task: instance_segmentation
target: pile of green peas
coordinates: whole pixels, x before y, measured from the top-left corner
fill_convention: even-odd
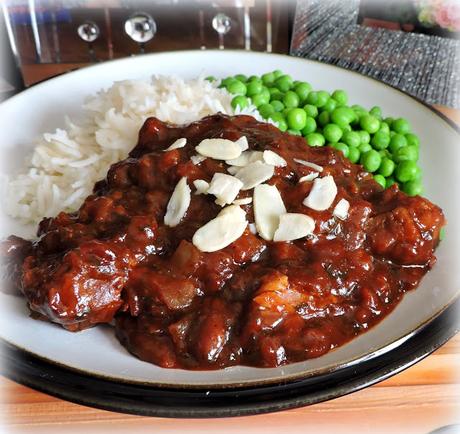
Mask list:
[[[365,170],[373,174],[374,178],[382,187],[387,188],[396,183],[407,195],[414,196],[422,193],[421,170],[417,163],[419,155],[419,138],[411,132],[411,126],[405,118],[384,118],[378,105],[368,110],[358,105],[348,106],[348,94],[343,90],[336,90],[331,93],[323,90],[315,91],[308,82],[293,80],[291,76],[278,70],[258,76],[247,76],[240,74],[222,79],[219,85],[234,95],[231,104],[234,109],[243,109],[253,104],[264,119],[270,119],[276,123],[279,129],[304,138],[309,146],[330,146],[342,152],[351,162],[361,164]],[[208,77],[210,81],[215,77]]]

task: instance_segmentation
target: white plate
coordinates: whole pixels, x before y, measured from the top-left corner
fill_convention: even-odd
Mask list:
[[[201,73],[222,77],[237,73],[259,74],[275,69],[281,69],[296,79],[309,81],[315,89],[333,90],[337,88],[345,89],[350,94],[350,102],[370,107],[378,104],[386,115],[406,117],[421,138],[421,165],[424,172],[425,196],[443,208],[448,220],[447,235],[437,251],[438,263],[424,279],[420,287],[407,295],[394,311],[376,327],[344,346],[319,358],[278,368],[265,369],[246,367],[232,367],[224,370],[195,372],[165,369],[143,362],[130,355],[117,341],[110,327],[102,326],[79,333],[71,333],[55,325],[30,319],[24,300],[0,293],[0,336],[11,343],[41,357],[90,374],[109,377],[119,381],[131,381],[155,384],[188,387],[203,385],[214,387],[242,384],[253,384],[316,374],[354,363],[399,345],[419,327],[440,313],[460,293],[460,279],[458,253],[460,249],[460,178],[458,174],[460,149],[459,135],[448,123],[428,108],[403,93],[376,81],[336,67],[286,56],[234,51],[189,51],[140,56],[105,63],[64,75],[35,86],[0,105],[0,154],[4,173],[19,167],[38,135],[64,125],[64,115],[78,115],[84,97],[121,79],[144,78],[153,74],[176,74],[186,77],[194,77]],[[2,236],[23,233],[28,229],[2,215],[0,220]]]

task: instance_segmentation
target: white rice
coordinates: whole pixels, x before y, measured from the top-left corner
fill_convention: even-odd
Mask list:
[[[227,91],[217,88],[218,82],[211,83],[201,77],[189,80],[168,76],[156,76],[146,80],[131,80],[118,82],[108,89],[88,98],[83,107],[84,112],[83,119],[77,123],[67,118],[65,129],[58,129],[53,133],[43,134],[29,159],[26,169],[21,173],[6,179],[7,186],[4,190],[4,208],[9,215],[26,223],[37,223],[44,217],[53,217],[61,211],[71,212],[79,208],[83,201],[91,192],[95,182],[105,177],[110,165],[127,157],[128,153],[136,144],[139,130],[146,118],[154,116],[163,121],[179,124],[188,123],[214,113],[237,114],[242,112],[233,110],[230,104],[232,97]],[[260,116],[255,107],[252,106],[242,111],[261,120]]]

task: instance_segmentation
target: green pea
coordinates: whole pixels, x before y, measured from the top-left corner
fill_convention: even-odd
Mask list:
[[[379,174],[375,174],[377,175],[374,175],[374,180],[384,188],[386,188],[386,182],[385,177]]]
[[[272,88],[269,90],[270,94],[270,101],[282,101],[282,100],[284,97],[284,93],[275,88]]]
[[[375,117],[371,115],[365,115],[360,118],[360,124],[361,128],[371,134],[373,134],[377,132],[380,126],[380,121]]]
[[[384,122],[390,126],[391,128],[391,126],[394,121],[395,120],[391,117],[388,117],[384,119]]]
[[[260,105],[258,108],[258,110],[262,117],[265,119],[269,118],[275,111],[274,107],[270,104],[268,103],[267,103]]]
[[[392,130],[396,132],[397,133],[405,135],[411,132],[411,127],[409,123],[406,119],[403,118],[399,118],[395,120],[394,121],[391,126]]]
[[[345,107],[337,107],[331,114],[331,118],[334,123],[342,127],[342,126],[350,124],[356,117],[356,115],[352,109],[344,106]]]
[[[359,146],[359,150],[361,154],[365,153],[371,150],[372,150],[372,145],[371,147],[370,143],[363,143]]]
[[[248,79],[248,82],[250,82],[254,81],[262,83],[262,81],[260,77],[255,75],[251,75]]]
[[[329,98],[326,103],[321,109],[330,113],[337,107],[337,103],[333,98]]]
[[[260,94],[253,95],[251,98],[252,102],[254,105],[254,106],[258,107],[264,104],[268,104],[271,98],[264,93],[258,93]]]
[[[286,121],[284,117],[281,113],[277,112],[274,112],[270,117],[273,121],[277,123],[279,129],[284,132],[285,131],[288,129],[288,126]]]
[[[441,241],[445,238],[445,234],[446,230],[444,225],[440,230],[439,233],[439,240]]]
[[[360,157],[360,152],[358,148],[349,146],[349,149],[348,158],[352,163],[356,163],[359,161]]]
[[[342,130],[344,133],[347,132],[348,132],[352,131],[352,127],[349,125],[342,125],[340,126]]]
[[[269,72],[262,75],[261,78],[263,83],[268,86],[273,84],[275,80],[275,76],[273,72]]]
[[[327,92],[323,90],[319,90],[321,91],[318,91],[318,98],[316,106],[319,107],[323,107],[326,103],[330,97],[330,94]]]
[[[287,115],[291,109],[292,108],[286,108],[280,113],[282,113],[285,118],[286,118]]]
[[[302,135],[305,136],[316,131],[317,125],[315,120],[313,117],[307,116],[305,126],[302,130]]]
[[[388,177],[391,176],[395,168],[395,163],[390,158],[386,157],[383,157],[378,172],[378,173],[384,177]]]
[[[299,98],[297,94],[295,92],[291,91],[287,91],[284,96],[282,101],[287,108],[293,108],[298,106],[299,104]]]
[[[332,93],[332,97],[336,102],[337,100],[338,105],[342,106],[346,105],[348,101],[348,97],[347,93],[343,90],[342,90],[338,89],[340,90],[336,90]]]
[[[403,184],[402,189],[408,196],[412,196],[421,195],[423,191],[423,187],[420,181],[408,181]]]
[[[332,143],[338,143],[341,138],[343,134],[343,133],[339,126],[332,123],[328,123],[330,124],[325,125],[323,130],[323,134],[326,140]]]
[[[237,81],[234,77],[228,77],[224,79],[221,82],[220,87],[225,87],[232,82]]]
[[[368,114],[368,113],[364,107],[360,105],[356,104],[355,104],[351,106],[351,109],[356,112],[363,112],[367,114]]]
[[[318,110],[316,106],[310,104],[306,104],[303,108],[306,112],[308,116],[315,118],[318,116]]]
[[[371,144],[374,148],[375,149],[380,150],[385,149],[389,146],[390,140],[390,135],[386,133],[381,131],[377,131],[371,140]]]
[[[393,155],[394,161],[396,162],[407,161],[405,160],[412,161],[417,161],[418,159],[418,151],[417,147],[413,146],[406,146],[398,149]]]
[[[306,140],[309,146],[313,147],[324,146],[325,142],[325,140],[324,136],[320,134],[315,132],[316,133],[311,133],[306,136]]]
[[[284,73],[280,70],[275,70],[272,72],[275,79],[275,80],[282,76],[283,74]]]
[[[331,143],[330,146],[339,151],[341,151],[345,158],[348,158],[349,154],[349,147],[345,144],[341,142],[336,142],[338,143]]]
[[[301,131],[293,129],[288,129],[287,132],[292,135],[298,136],[302,136]]]
[[[373,172],[377,171],[381,163],[382,158],[380,154],[375,150],[372,149],[368,151],[361,155],[360,162],[363,166],[365,170],[369,172]]]
[[[236,96],[232,99],[231,104],[232,108],[235,110],[239,107],[240,110],[245,108],[248,107],[249,103],[247,98],[246,97],[242,95],[237,95],[239,96]]]
[[[238,80],[229,83],[226,87],[226,88],[230,93],[238,95],[244,95],[247,93],[247,89],[245,84]]]
[[[407,141],[406,137],[400,134],[395,133],[390,139],[389,148],[389,149],[393,154],[397,152],[397,150],[403,147],[407,146]]]
[[[388,188],[395,184],[396,184],[396,180],[391,176],[386,178],[386,188]]]
[[[416,180],[420,181],[422,177],[422,171],[420,167],[420,166],[417,165],[416,176],[415,174],[414,180]]]
[[[204,79],[207,81],[208,81],[212,82],[217,81],[216,77],[212,76],[208,76]]]
[[[316,91],[312,91],[308,94],[306,102],[311,105],[313,105],[317,107],[318,99],[318,92]]]
[[[293,82],[292,78],[288,75],[282,75],[276,79],[274,83],[275,87],[277,87],[280,91],[285,92],[287,92],[292,86]]]
[[[247,96],[251,97],[256,95],[260,93],[262,90],[263,86],[261,82],[255,81],[250,81],[247,85],[247,93],[246,91]]]
[[[348,132],[344,132],[342,139],[343,142],[349,146],[354,147],[358,147],[361,143],[360,135],[358,132],[354,131],[346,131]]]
[[[240,81],[244,83],[245,82],[249,79],[248,78],[246,75],[242,74],[238,74],[234,76],[235,79]]]
[[[271,100],[270,104],[276,112],[280,112],[285,108],[284,104],[280,101],[276,100],[272,101]]]
[[[329,112],[324,111],[319,114],[317,119],[319,124],[324,127],[326,125],[329,123],[330,123],[330,117]]]
[[[395,176],[397,180],[404,183],[405,182],[414,180],[417,175],[417,166],[415,162],[410,160],[406,160],[400,162],[397,166],[395,172]]]
[[[307,119],[307,115],[305,111],[303,109],[299,108],[292,108],[288,113],[286,118],[288,125],[289,129],[301,130],[305,127]]]
[[[379,119],[383,118],[382,117],[382,112],[380,107],[376,106],[375,106],[370,109],[369,114]]]
[[[296,85],[295,84],[294,90],[295,92],[298,96],[300,101],[306,101],[308,95],[312,89],[311,85],[309,83],[305,82],[301,82]]]
[[[370,135],[367,131],[363,130],[359,130],[361,131],[358,131],[360,138],[361,144],[370,143]]]
[[[389,137],[390,132],[390,128],[388,124],[387,123],[383,121],[382,123],[381,121],[380,127],[378,132],[383,132],[387,134]]]
[[[408,145],[411,146],[416,146],[418,147],[420,143],[420,140],[418,136],[412,133],[407,133],[405,136]]]

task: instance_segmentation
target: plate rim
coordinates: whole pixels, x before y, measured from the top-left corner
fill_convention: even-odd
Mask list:
[[[383,352],[393,351],[386,349],[394,343],[398,348],[414,335],[438,318],[460,298],[460,292],[456,293],[449,302],[431,316],[420,323],[414,328],[396,339],[376,348],[372,348],[371,351],[322,369],[318,369],[311,373],[300,372],[293,374],[287,374],[262,380],[251,380],[221,384],[180,384],[182,390],[191,390],[206,387],[218,390],[242,387],[251,387],[259,385],[269,385],[283,380],[290,381],[315,377],[333,372],[351,366],[355,366]],[[221,50],[213,49],[205,51],[210,54],[216,53],[221,54],[230,53],[237,54],[241,53],[284,58],[295,59],[302,62],[318,64],[332,68],[336,68],[346,72],[356,74],[361,78],[367,79],[389,88],[393,89],[424,107],[445,122],[460,137],[460,127],[433,106],[410,94],[392,85],[377,79],[343,67],[298,56],[276,53],[250,52],[239,49]],[[4,342],[45,362],[85,375],[125,384],[140,385],[151,387],[165,388],[178,387],[179,385],[172,383],[160,383],[152,381],[146,381],[120,378],[84,370],[58,362],[30,351],[0,337],[0,342]],[[77,74],[82,70],[76,70],[43,80],[29,88],[22,91],[0,103],[0,108],[5,106],[10,101],[17,97],[23,97],[24,94],[61,77]],[[193,54],[202,54],[203,50],[179,50],[146,54],[142,57],[152,57],[164,55],[178,55],[182,53]],[[85,70],[96,68],[108,63],[126,62],[134,58],[119,58],[88,66]]]

